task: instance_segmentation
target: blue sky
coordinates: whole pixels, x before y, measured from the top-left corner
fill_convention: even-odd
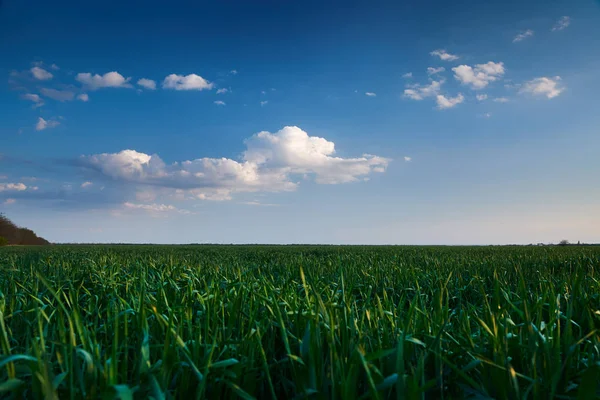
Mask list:
[[[265,1],[227,2],[105,2],[101,3],[3,0],[0,6],[0,142],[0,212],[54,242],[472,244],[574,241],[600,242],[600,156],[598,96],[600,89],[600,3],[596,1],[380,2]]]

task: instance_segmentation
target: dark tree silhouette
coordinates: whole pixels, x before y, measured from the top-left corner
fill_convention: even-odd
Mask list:
[[[37,236],[32,230],[25,228],[21,228],[16,225],[3,214],[0,213],[0,237],[6,239],[6,244],[17,245],[44,245],[51,244],[46,240]],[[0,243],[2,242],[1,238]]]

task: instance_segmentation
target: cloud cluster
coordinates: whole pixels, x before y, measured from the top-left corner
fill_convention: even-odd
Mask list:
[[[97,74],[93,75],[90,73],[78,73],[75,79],[90,89],[95,90],[101,88],[131,88],[132,86],[129,82],[132,78],[126,78],[116,71],[112,71],[101,75]]]
[[[470,86],[472,89],[477,90],[487,87],[490,82],[493,82],[501,78],[505,72],[504,65],[501,61],[497,63],[490,61],[488,63],[482,64],[478,64],[473,67],[466,65],[462,65],[452,68],[455,77],[461,84]]]
[[[560,84],[561,76],[557,76],[553,78],[544,77],[540,77],[536,78],[524,83],[520,90],[521,93],[527,93],[536,96],[544,96],[550,99],[556,97],[562,93],[565,89]]]
[[[213,88],[214,84],[208,81],[199,75],[193,74],[186,75],[186,76],[174,74],[170,74],[163,80],[162,86],[164,89],[185,90],[209,90]]]
[[[404,90],[404,97],[419,101],[425,99],[423,98],[434,96],[438,94],[441,88],[441,85],[446,81],[442,80],[437,81],[432,80],[429,85],[423,85],[415,84],[406,86],[409,87]]]
[[[431,52],[430,55],[439,57],[441,60],[446,61],[454,61],[459,59],[459,57],[455,55],[448,53],[446,50],[442,49],[438,49]]]
[[[212,200],[229,200],[234,192],[262,192],[294,191],[298,185],[296,178],[303,176],[313,176],[315,181],[322,184],[338,184],[357,181],[377,172],[384,172],[390,160],[372,155],[365,155],[355,158],[344,158],[335,156],[335,144],[323,138],[311,136],[299,128],[288,126],[275,133],[264,131],[256,134],[245,140],[246,149],[242,155],[240,161],[226,158],[204,158],[167,164],[157,154],[151,155],[131,150],[124,150],[118,153],[107,153],[80,157],[79,164],[117,182],[132,183],[149,187],[175,189],[173,193],[183,198],[192,198]]]

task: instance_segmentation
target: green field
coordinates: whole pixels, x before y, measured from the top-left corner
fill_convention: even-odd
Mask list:
[[[421,399],[489,398],[500,399],[597,398],[600,379],[600,247],[575,246],[517,247],[348,247],[326,246],[50,246],[0,248],[0,398],[73,399],[198,399],[202,398]]]

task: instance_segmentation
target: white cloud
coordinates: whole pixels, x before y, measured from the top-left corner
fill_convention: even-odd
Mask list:
[[[459,57],[455,55],[448,53],[446,50],[442,49],[438,49],[431,52],[430,55],[439,57],[441,60],[446,61],[454,61],[458,59],[459,59]]]
[[[93,185],[93,183],[89,181],[85,181],[87,182],[83,182],[81,185],[81,188],[85,188]]]
[[[255,206],[275,207],[277,207],[279,206],[279,204],[267,203],[263,203],[256,201],[248,201],[244,202],[240,202],[240,204]]]
[[[61,123],[55,120],[46,120],[41,117],[39,117],[37,122],[34,128],[38,131],[45,130],[45,129],[57,127]]]
[[[29,100],[35,103],[43,102],[40,96],[36,94],[32,94],[28,93],[21,96],[24,99]]]
[[[438,94],[440,90],[441,86],[445,81],[441,80],[439,81],[433,81],[428,85],[421,85],[417,84],[406,86],[409,88],[404,90],[404,96],[413,100],[422,100],[426,97],[434,96]]]
[[[549,99],[556,97],[564,91],[564,87],[560,84],[561,76],[557,76],[553,78],[543,77],[539,77],[524,83],[520,90],[521,93],[526,93],[537,96],[545,96]]]
[[[185,76],[181,75],[173,74],[169,74],[164,80],[162,86],[164,89],[185,90],[209,90],[213,88],[214,84],[206,80],[200,76],[195,74],[190,74]]]
[[[376,97],[376,93],[372,92],[366,92],[365,95],[369,97]]]
[[[156,88],[156,83],[154,80],[143,78],[142,78],[137,81],[137,83],[138,85],[143,87],[149,90],[155,90]]]
[[[534,35],[534,31],[530,29],[528,29],[526,30],[521,32],[514,37],[513,42],[519,42],[524,40],[525,39]]]
[[[132,86],[129,82],[131,78],[126,78],[116,71],[112,71],[101,75],[97,74],[93,75],[90,73],[78,73],[75,79],[79,82],[93,90],[101,88],[131,88]]]
[[[75,93],[69,90],[61,90],[46,88],[42,88],[40,91],[42,95],[55,100],[62,102],[68,101],[72,101],[75,97]]]
[[[552,29],[552,31],[560,31],[565,29],[569,26],[571,22],[571,18],[568,16],[563,16],[556,22]]]
[[[9,198],[5,200],[3,204],[8,205],[10,205],[16,203],[16,199],[10,198]]]
[[[260,104],[262,106],[266,105],[267,103],[268,105],[268,101],[261,101]]]
[[[505,97],[497,97],[499,98],[494,98],[493,101],[496,102],[501,103],[505,103],[509,102],[509,99]]]
[[[216,91],[217,94],[225,94],[229,92],[230,91],[226,88],[221,88]]]
[[[505,72],[504,65],[502,62],[496,63],[491,61],[485,64],[478,64],[473,67],[466,65],[462,65],[452,68],[455,74],[455,78],[464,85],[469,85],[472,89],[477,90],[485,88],[489,83],[497,80],[503,76]]]
[[[25,184],[21,183],[8,183],[4,184],[0,184],[0,192],[7,191],[24,191],[28,188]]]
[[[264,192],[293,191],[298,187],[297,178],[304,175],[312,176],[318,184],[338,184],[359,181],[376,172],[384,172],[390,160],[380,157],[366,154],[355,158],[344,158],[335,156],[335,144],[320,137],[312,137],[298,127],[287,126],[275,133],[263,131],[245,140],[246,149],[239,161],[226,158],[204,158],[168,164],[164,163],[158,155],[150,155],[131,150],[125,150],[118,153],[107,153],[81,157],[79,161],[83,166],[115,180],[152,187],[171,189],[180,197],[210,200],[229,200],[236,192]]]
[[[227,104],[223,101],[219,100],[215,101],[214,100],[214,104],[224,106]]]
[[[488,112],[489,113],[484,113],[482,116],[485,118],[489,118],[493,115],[492,114]]]
[[[453,97],[448,97],[448,98],[442,95],[438,95],[436,96],[436,100],[438,107],[438,109],[446,109],[454,107],[464,101],[464,97],[460,92],[456,97],[452,98]]]
[[[53,74],[40,67],[36,66],[30,69],[31,72],[35,79],[40,80],[48,80],[53,78]]]
[[[230,74],[235,75],[239,74],[238,73],[238,71],[234,69],[230,71]]]
[[[445,71],[445,68],[443,67],[436,68],[432,67],[428,67],[427,70],[428,75],[432,75],[440,73]]]
[[[59,70],[60,69],[56,64],[52,64],[51,67],[51,69],[55,70]]]
[[[83,102],[88,102],[89,100],[89,95],[85,93],[84,93],[77,96],[77,99]]]
[[[174,212],[182,214],[190,214],[190,211],[186,210],[179,209],[173,205],[157,204],[138,204],[129,202],[125,202],[123,205],[125,209],[134,210],[142,210],[148,212],[152,214],[157,213],[165,213]]]
[[[486,94],[478,94],[477,93],[476,98],[478,101],[483,101],[487,99],[488,97],[488,95]]]
[[[412,72],[409,72],[402,75],[402,77],[406,79],[412,78],[413,76]]]
[[[403,157],[403,158],[405,162],[410,162],[412,161],[412,157],[406,156]]]

